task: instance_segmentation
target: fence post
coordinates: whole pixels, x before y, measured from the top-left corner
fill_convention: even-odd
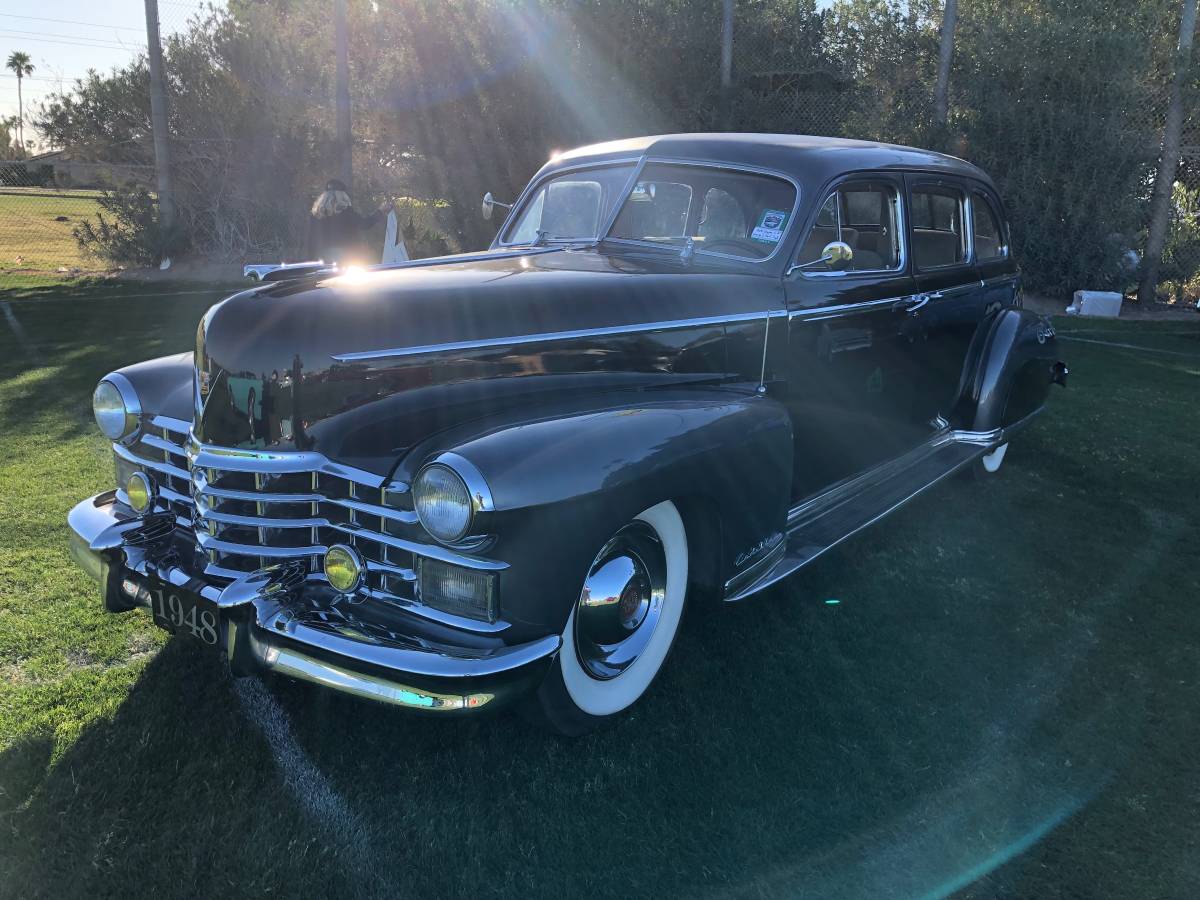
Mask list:
[[[336,58],[336,141],[338,149],[339,178],[352,190],[353,167],[352,156],[351,119],[349,84],[346,9],[346,0],[334,0],[334,11]]]
[[[945,124],[948,117],[948,88],[957,16],[957,0],[945,0],[940,42],[939,59],[935,92],[935,121],[940,124]]]
[[[1161,154],[1150,206],[1150,220],[1141,278],[1138,291],[1138,302],[1148,307],[1156,298],[1158,277],[1169,224],[1173,185],[1180,157],[1183,113],[1183,90],[1189,71],[1197,13],[1197,0],[1184,0],[1178,42],[1163,134]]]
[[[159,31],[158,0],[144,0],[145,11],[150,82],[151,113],[160,227],[164,233],[169,232],[175,224],[175,210],[170,171],[167,104],[164,88],[162,56]]]
[[[721,39],[720,76],[720,121],[722,129],[728,130],[730,126],[732,79],[733,30],[734,20],[734,0],[723,0],[723,9]]]

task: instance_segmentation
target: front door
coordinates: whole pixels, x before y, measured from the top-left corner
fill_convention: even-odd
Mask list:
[[[928,429],[914,419],[909,367],[911,352],[901,328],[914,294],[914,283],[908,274],[900,203],[903,187],[901,176],[874,175],[847,179],[830,191],[803,241],[785,285],[789,316],[787,402],[793,418],[795,451],[793,499],[801,499],[900,454],[928,436]],[[837,239],[849,245],[854,253],[847,270],[834,271],[820,261],[824,246]]]

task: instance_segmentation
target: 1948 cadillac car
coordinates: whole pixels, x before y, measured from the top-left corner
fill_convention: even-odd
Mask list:
[[[117,487],[80,503],[70,514],[73,556],[100,584],[104,603],[113,613],[147,606],[156,623],[225,652],[235,675],[268,669],[360,696],[439,714],[491,709],[514,697],[562,733],[580,733],[629,708],[651,685],[674,641],[685,604],[709,595],[735,602],[761,591],[959,468],[996,472],[1013,435],[1043,408],[1051,384],[1066,382],[1050,323],[1025,310],[1002,205],[988,175],[959,159],[899,146],[796,136],[719,134],[642,137],[556,155],[515,202],[489,251],[366,270],[290,269],[211,308],[198,327],[195,351],[125,367],[103,378],[93,396],[97,423],[113,444]]]

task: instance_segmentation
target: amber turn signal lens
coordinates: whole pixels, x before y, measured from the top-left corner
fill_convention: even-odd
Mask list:
[[[359,586],[364,568],[362,561],[353,549],[343,545],[335,545],[326,552],[323,562],[324,571],[329,584],[336,590],[342,593],[350,593]]]
[[[136,512],[145,513],[151,508],[154,497],[154,490],[152,482],[146,474],[139,470],[130,475],[126,485],[126,493],[130,507]]]

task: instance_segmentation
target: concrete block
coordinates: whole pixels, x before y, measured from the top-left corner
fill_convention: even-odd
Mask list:
[[[1110,292],[1081,290],[1074,293],[1072,304],[1066,308],[1066,314],[1073,315],[1113,318],[1120,316],[1122,301],[1122,295],[1117,292]]]

